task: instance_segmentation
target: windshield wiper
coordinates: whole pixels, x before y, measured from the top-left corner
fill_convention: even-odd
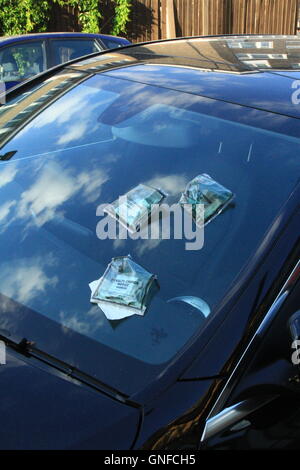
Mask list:
[[[139,404],[130,400],[127,395],[104,383],[92,376],[69,364],[37,348],[34,341],[30,341],[24,337],[19,343],[12,340],[6,335],[1,334],[4,330],[0,330],[0,339],[9,347],[15,351],[27,357],[31,357],[38,360],[51,367],[54,368],[67,376],[84,384],[91,388],[104,394],[115,400],[127,405],[137,408],[141,408]]]
[[[5,154],[1,155],[0,156],[0,161],[6,161],[11,159],[17,152],[17,150],[15,151],[6,152]]]

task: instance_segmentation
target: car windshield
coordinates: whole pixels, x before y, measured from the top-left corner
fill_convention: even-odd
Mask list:
[[[279,211],[299,181],[299,163],[300,140],[292,134],[299,132],[296,120],[176,91],[115,78],[105,74],[91,76],[73,73],[58,76],[0,109],[0,129],[2,140],[0,170],[0,294],[0,327],[14,336],[35,341],[38,346],[129,394],[145,385],[165,368],[192,338],[200,334],[245,265],[255,253]],[[234,196],[231,202],[205,226],[203,247],[186,249],[187,239],[171,237],[167,239],[112,239],[99,236],[99,205],[111,203],[137,186],[144,185],[161,191],[166,204],[178,203],[189,183],[200,175],[207,175]],[[113,258],[130,254],[132,262],[157,277],[158,287],[144,313],[115,320],[109,319],[98,305],[90,302],[91,291],[89,284],[102,276]]]

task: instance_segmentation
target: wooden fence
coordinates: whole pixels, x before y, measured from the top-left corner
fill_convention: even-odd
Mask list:
[[[198,35],[219,34],[295,34],[297,30],[299,0],[173,0],[173,9],[171,17],[174,18],[175,33],[177,37]],[[130,20],[128,24],[126,37],[134,42],[153,40],[167,37],[167,27],[168,7],[170,10],[170,0],[132,0]],[[80,30],[76,9],[69,7],[61,8],[54,5],[52,16],[49,27],[50,31],[73,31]],[[99,2],[99,7],[103,17],[100,22],[100,28],[103,33],[111,33],[114,10],[113,2],[109,0],[103,0]]]

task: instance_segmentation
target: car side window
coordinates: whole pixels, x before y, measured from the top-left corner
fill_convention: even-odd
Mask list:
[[[62,39],[54,39],[50,41],[52,54],[53,65],[57,65],[64,62],[95,52],[101,51],[101,48],[96,41],[92,40],[80,39],[70,39],[66,40]]]
[[[35,42],[19,43],[21,44],[16,43],[0,50],[0,80],[4,82],[19,81],[26,79],[39,73],[46,69],[46,60],[45,45],[44,41],[33,41]]]
[[[122,44],[119,42],[115,40],[105,38],[101,38],[102,41],[108,49],[111,49],[123,46],[125,44]]]
[[[45,45],[44,41],[33,41],[25,43],[11,45],[0,50],[0,80],[4,82],[19,81],[24,80],[47,69],[46,60]]]

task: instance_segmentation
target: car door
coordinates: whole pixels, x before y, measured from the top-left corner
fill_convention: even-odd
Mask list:
[[[298,260],[288,276],[285,284],[279,292],[275,300],[253,338],[252,349],[250,344],[247,352],[243,355],[224,388],[215,406],[207,420],[201,440],[200,448],[217,449],[257,449],[284,448],[289,449],[300,448],[300,341],[295,342],[295,337],[300,338],[300,260]],[[218,404],[225,398],[224,404],[218,410]]]
[[[44,40],[36,40],[32,41],[17,41],[0,49],[0,81],[5,83],[6,88],[9,88],[47,69],[46,49]]]
[[[85,55],[90,54],[94,52],[99,52],[104,49],[100,46],[98,41],[97,41],[92,38],[88,39],[77,37],[79,38],[62,38],[50,39],[49,44],[50,50],[51,66],[59,65],[61,63],[69,61]]]

